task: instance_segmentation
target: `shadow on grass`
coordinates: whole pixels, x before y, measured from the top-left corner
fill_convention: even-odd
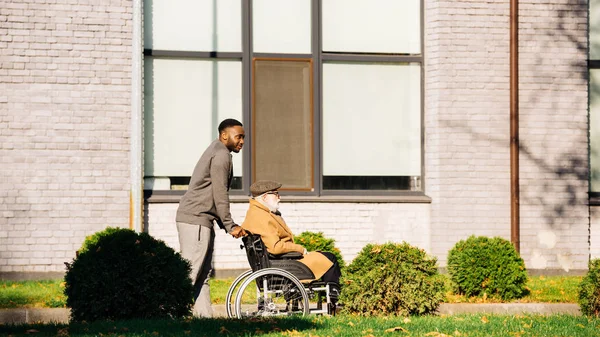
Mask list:
[[[154,336],[192,336],[196,337],[207,336],[258,336],[269,333],[291,331],[299,331],[313,329],[319,329],[321,324],[310,318],[270,318],[239,320],[222,318],[208,319],[164,320],[137,320],[112,322],[107,321],[88,323],[54,324],[0,325],[0,336],[62,336],[66,337],[101,336]]]

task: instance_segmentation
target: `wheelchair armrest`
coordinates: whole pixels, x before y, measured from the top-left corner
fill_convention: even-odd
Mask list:
[[[302,254],[298,252],[291,252],[287,253],[276,255],[269,253],[268,254],[269,259],[295,260],[300,259],[303,257],[303,254]]]

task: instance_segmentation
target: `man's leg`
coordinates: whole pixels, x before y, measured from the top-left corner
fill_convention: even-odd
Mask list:
[[[198,316],[207,317],[212,316],[212,311],[210,299],[210,292],[208,284],[208,276],[210,275],[212,258],[212,253],[214,242],[214,230],[208,227],[178,222],[177,226],[180,244],[181,256],[191,262],[191,271],[190,276],[194,289],[194,315]]]
[[[208,283],[212,268],[212,260],[214,247],[215,233],[213,228],[201,226],[200,237],[200,243],[203,247],[207,247],[204,256],[205,256],[197,278],[196,282],[200,288],[200,291],[194,305],[194,312],[201,317],[212,317],[213,313],[211,303],[209,283]]]

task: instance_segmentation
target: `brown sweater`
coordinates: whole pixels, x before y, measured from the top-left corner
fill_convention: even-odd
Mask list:
[[[213,221],[216,220],[222,228],[229,232],[235,224],[231,217],[228,191],[233,174],[232,158],[230,152],[223,143],[216,139],[209,146],[202,155],[195,167],[190,182],[188,189],[180,201],[176,216],[176,221],[190,224],[201,225],[209,227],[213,227]]]

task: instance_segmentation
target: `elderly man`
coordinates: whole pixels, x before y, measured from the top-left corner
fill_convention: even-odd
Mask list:
[[[262,180],[254,183],[250,186],[252,197],[245,219],[242,225],[244,229],[260,236],[268,252],[272,254],[277,255],[292,252],[298,252],[303,254],[303,258],[298,261],[306,265],[313,273],[316,279],[319,279],[325,282],[333,282],[339,285],[340,269],[334,254],[327,252],[309,252],[301,245],[294,243],[292,232],[283,219],[279,210],[280,197],[278,191],[282,184],[272,181]],[[336,286],[334,292],[340,292]]]

